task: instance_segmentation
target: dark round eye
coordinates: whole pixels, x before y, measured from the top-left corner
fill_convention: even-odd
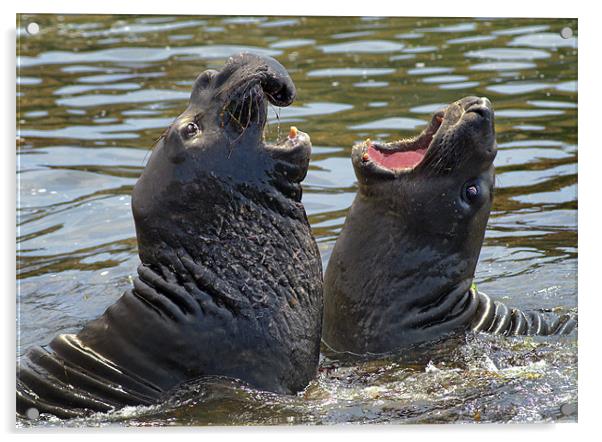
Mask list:
[[[199,129],[198,125],[193,122],[189,122],[186,126],[184,130],[184,135],[188,138],[190,138],[194,136],[198,133]]]
[[[479,193],[479,189],[477,185],[475,184],[470,184],[472,185],[468,185],[465,189],[465,197],[467,201],[471,202],[475,200],[478,197]]]

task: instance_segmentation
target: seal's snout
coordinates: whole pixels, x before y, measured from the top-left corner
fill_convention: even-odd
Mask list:
[[[287,70],[278,61],[273,58],[254,54],[241,54],[242,62],[254,67],[260,79],[260,83],[267,99],[273,104],[277,106],[289,106],[294,100],[296,96],[296,88]]]
[[[463,162],[467,164],[473,164],[467,160],[469,156],[473,156],[475,161],[483,168],[488,167],[495,157],[497,152],[495,137],[495,122],[493,105],[487,97],[468,96],[459,100],[450,107],[450,114],[457,118],[453,125],[448,128],[449,136],[464,140],[463,145],[463,149],[454,148],[450,145],[445,147],[445,140],[442,140],[442,151],[455,150],[459,159],[463,159],[463,161],[456,161],[457,165]]]
[[[257,129],[248,133],[260,133],[267,122],[267,110],[268,102],[276,106],[287,106],[293,103],[296,96],[296,88],[286,69],[276,60],[270,57],[248,53],[241,53],[229,59],[219,73],[215,74],[210,73],[197,79],[198,86],[194,89],[199,91],[199,97],[206,97],[204,102],[199,101],[201,108],[213,109],[213,114],[217,116],[220,127],[228,127],[239,133],[247,132],[250,128]],[[207,85],[209,89],[203,89],[202,85]]]
[[[481,97],[480,99],[482,104],[488,108],[491,109],[493,109],[491,101],[486,97]]]
[[[277,106],[289,106],[294,100],[296,96],[296,89],[292,80],[286,71],[280,72],[277,70],[268,70],[265,80],[261,84],[266,96],[271,103]],[[284,68],[280,65],[283,70]]]
[[[469,97],[472,99],[464,105],[464,109],[466,113],[475,113],[489,120],[492,120],[493,113],[493,109],[492,105],[490,101],[487,97],[483,97],[472,100],[473,97]]]
[[[296,96],[296,88],[286,69],[276,60],[270,57],[248,53],[242,53],[229,59],[221,74],[224,89],[236,90],[240,88],[249,90],[254,85],[259,84],[266,98],[273,104],[277,106],[288,106],[293,102]]]

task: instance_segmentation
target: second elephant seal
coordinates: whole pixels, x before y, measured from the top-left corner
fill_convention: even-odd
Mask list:
[[[504,334],[537,334],[568,333],[575,327],[575,321],[566,315],[549,325],[540,313],[511,309],[474,289],[472,283],[492,204],[494,187],[494,159],[497,152],[492,104],[487,98],[466,97],[435,113],[428,127],[416,138],[385,144],[368,141],[353,148],[352,161],[358,181],[359,189],[332,253],[325,275],[323,340],[332,350],[364,355],[388,353],[438,339],[453,333],[469,329]]]

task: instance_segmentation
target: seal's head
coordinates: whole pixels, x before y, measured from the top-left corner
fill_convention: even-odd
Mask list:
[[[358,181],[359,190],[331,256],[325,276],[324,294],[325,298],[324,338],[335,349],[362,353],[391,351],[404,345],[429,340],[467,320],[468,311],[466,295],[472,282],[492,203],[494,180],[493,162],[496,152],[493,109],[488,98],[466,97],[435,113],[426,129],[415,138],[388,143],[381,143],[369,140],[353,147],[352,160]]]
[[[208,70],[199,75],[193,85],[189,104],[185,111],[172,122],[155,146],[148,163],[133,192],[133,209],[141,255],[145,253],[145,246],[156,243],[160,236],[162,241],[171,240],[172,246],[198,232],[197,226],[208,226],[218,222],[216,210],[228,204],[228,193],[252,191],[263,200],[286,205],[299,205],[301,197],[301,183],[307,172],[311,147],[308,135],[293,128],[282,143],[271,145],[264,140],[268,103],[278,106],[289,106],[296,96],[296,88],[285,68],[272,58],[245,53],[229,59],[220,71]]]
[[[392,215],[403,219],[405,228],[416,229],[420,236],[430,241],[440,240],[447,244],[453,244],[454,250],[461,247],[467,250],[465,257],[476,264],[491,207],[494,184],[494,170],[493,161],[497,153],[492,104],[487,98],[466,97],[434,113],[428,126],[421,134],[413,138],[390,143],[377,143],[369,140],[352,148],[352,159],[362,195],[387,207]]]

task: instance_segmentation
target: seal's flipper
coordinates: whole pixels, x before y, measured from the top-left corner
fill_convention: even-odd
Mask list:
[[[60,335],[52,341],[50,348],[36,347],[30,348],[17,366],[17,413],[25,415],[28,408],[36,407],[40,413],[48,413],[63,418],[68,418],[85,415],[95,412],[105,412],[127,405],[151,404],[160,396],[161,391],[130,376],[101,357],[85,348],[74,335]]]
[[[509,336],[526,335],[537,335],[541,336],[552,335],[567,335],[571,333],[577,325],[577,321],[568,314],[563,315],[550,324],[541,312],[531,311],[525,313],[516,308],[510,309],[504,304],[498,301],[492,300],[489,296],[482,292],[478,292],[479,307],[470,327],[474,332],[484,332]]]
[[[577,320],[569,315],[565,314],[558,318],[551,326],[551,334],[558,335],[566,335],[571,333],[577,326]]]

